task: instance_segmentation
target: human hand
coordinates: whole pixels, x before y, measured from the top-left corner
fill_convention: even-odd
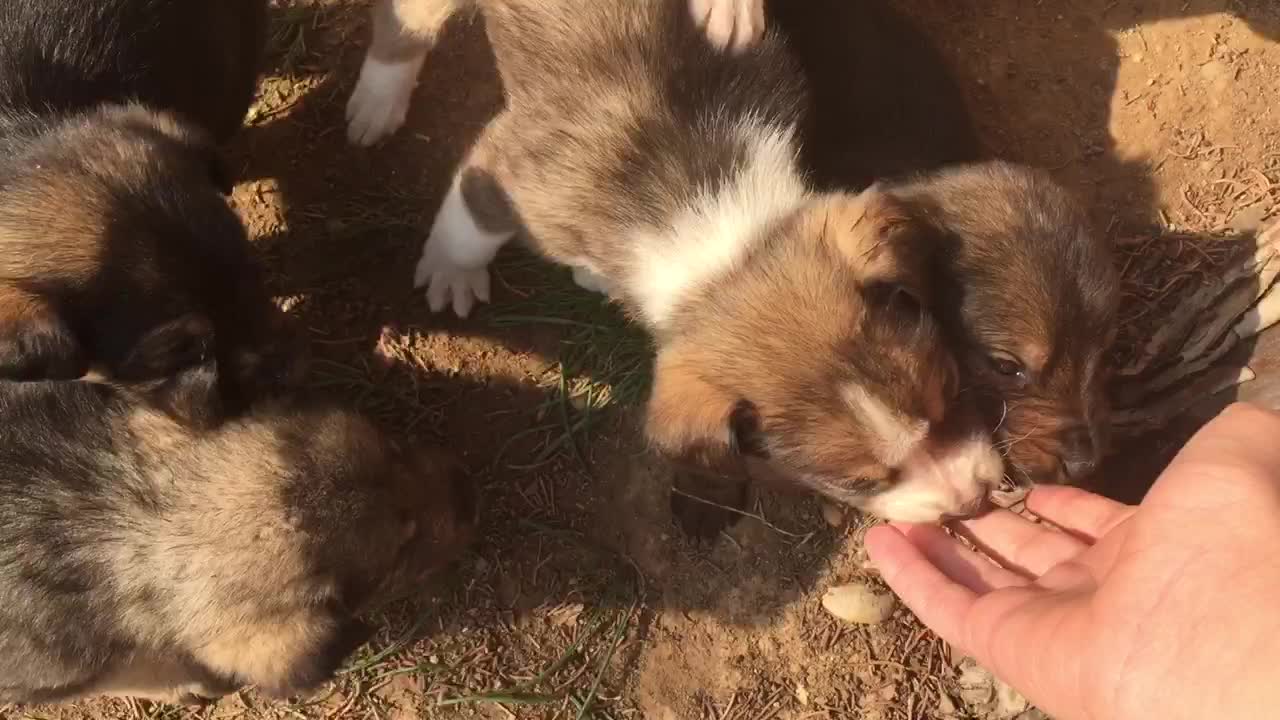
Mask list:
[[[866,548],[888,584],[924,623],[1059,720],[1157,718],[1264,718],[1280,713],[1280,589],[1280,415],[1241,404],[1230,407],[1188,442],[1138,507],[1126,506],[1077,489],[1046,486],[1031,491],[1026,507],[1051,525],[1036,524],[1004,509],[960,524],[964,533],[1000,566],[969,550],[936,526],[878,526],[867,533]]]

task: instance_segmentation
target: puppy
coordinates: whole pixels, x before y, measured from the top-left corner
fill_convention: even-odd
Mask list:
[[[925,306],[932,299],[932,247],[901,225],[902,209],[881,193],[820,193],[810,190],[797,164],[797,127],[805,100],[802,72],[775,37],[738,56],[716,51],[680,0],[644,2],[611,0],[583,5],[551,0],[499,0],[480,3],[509,99],[509,109],[493,121],[464,162],[437,218],[416,273],[435,311],[450,303],[461,316],[489,295],[487,265],[501,245],[522,230],[540,252],[571,267],[580,285],[607,292],[653,332],[659,351],[647,424],[648,438],[670,459],[718,474],[781,478],[892,519],[926,521],[971,513],[1001,476],[1000,462],[956,382],[955,363]],[[395,30],[394,37],[432,37],[459,2],[420,0],[389,16],[420,23]],[[376,38],[370,57],[385,56]]]
[[[370,146],[394,133],[403,125],[417,79],[428,52],[455,8],[445,3],[424,3],[419,0],[375,0],[372,13],[373,42],[362,66],[358,82],[347,106],[348,138],[353,144]],[[694,21],[705,33],[707,41],[718,49],[737,52],[757,42],[763,34],[765,23],[765,0],[688,0],[687,8]]]
[[[886,185],[883,193],[910,209],[906,222],[948,249],[942,254],[935,310],[959,353],[962,381],[973,392],[990,426],[995,427],[1012,479],[1021,483],[1077,483],[1092,475],[1106,450],[1109,407],[1105,390],[1109,376],[1106,354],[1116,334],[1120,284],[1110,245],[1091,229],[1084,211],[1048,174],[992,163],[975,172],[954,169]]]
[[[266,0],[51,0],[47,2],[9,2],[0,7],[0,378],[23,380],[76,378],[92,371],[115,380],[133,383],[162,407],[195,411],[186,421],[202,426],[241,410],[253,397],[297,379],[299,356],[267,291],[243,229],[224,199],[231,185],[215,144],[235,133],[252,97],[263,40]],[[211,377],[184,375],[198,386],[178,387],[168,381],[179,368],[201,366],[208,357],[216,360]],[[203,392],[207,402],[191,402]]]
[[[216,698],[249,683],[277,699],[305,692],[324,682],[371,633],[353,616],[379,593],[413,581],[454,559],[472,536],[475,512],[469,485],[449,459],[424,453],[401,457],[368,422],[354,414],[320,405],[268,401],[208,432],[197,433],[106,385],[84,382],[0,383],[0,702],[48,703],[100,695],[126,695],[176,703]]]
[[[942,320],[953,345],[961,350],[962,384],[977,397],[989,427],[995,428],[1011,479],[1020,483],[1084,481],[1094,471],[1107,447],[1108,414],[1106,352],[1115,334],[1119,284],[1110,245],[1092,229],[1078,204],[1045,174],[994,163],[978,170],[951,170],[885,185],[881,188],[907,209],[916,232],[935,236],[942,252],[935,314]],[[982,154],[955,85],[940,74],[941,58],[907,27],[871,1],[809,0],[770,3],[768,23],[787,37],[811,81],[812,109],[807,115],[803,159],[813,181],[823,188],[860,188],[879,178],[900,176],[979,158]]]

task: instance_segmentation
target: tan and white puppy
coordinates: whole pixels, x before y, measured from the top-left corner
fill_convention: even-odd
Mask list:
[[[954,360],[928,312],[934,245],[903,230],[906,209],[876,189],[862,194],[820,194],[810,189],[797,164],[797,126],[805,104],[804,77],[780,41],[770,34],[745,53],[724,53],[713,46],[683,0],[605,0],[584,4],[561,0],[488,0],[479,3],[510,101],[464,160],[435,222],[416,273],[434,311],[449,305],[461,316],[490,294],[487,266],[503,243],[522,231],[540,252],[571,267],[580,285],[608,293],[654,333],[659,351],[647,425],[648,438],[670,459],[715,474],[779,477],[897,521],[932,521],[973,512],[1002,474],[1001,463],[958,385]],[[452,0],[382,0],[375,12],[373,59],[391,57],[411,43],[416,59],[453,11],[473,6]],[[401,96],[387,96],[386,114],[400,115]],[[359,112],[352,135],[366,137]]]
[[[358,82],[347,106],[348,135],[350,142],[364,146],[372,145],[394,133],[403,125],[414,88],[428,52],[436,40],[444,23],[457,7],[455,3],[424,3],[417,0],[376,0],[373,11],[373,42],[362,66]],[[703,29],[709,42],[718,49],[738,52],[758,42],[763,35],[765,24],[764,0],[688,0],[688,9],[695,23]]]

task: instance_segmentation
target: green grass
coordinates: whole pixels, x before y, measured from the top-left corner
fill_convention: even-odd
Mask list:
[[[537,326],[550,327],[561,333],[557,356],[542,381],[549,395],[537,415],[550,420],[525,432],[554,432],[534,459],[518,469],[533,469],[551,460],[565,450],[583,460],[580,447],[590,436],[594,425],[611,410],[639,406],[647,396],[651,380],[653,345],[644,329],[627,320],[619,308],[600,295],[575,286],[567,268],[552,265],[521,251],[503,259],[496,270],[499,279],[521,298],[495,305],[487,311],[488,323],[496,329]]]

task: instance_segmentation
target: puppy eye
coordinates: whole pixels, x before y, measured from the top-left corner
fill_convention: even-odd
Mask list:
[[[1021,382],[1026,382],[1026,370],[1022,363],[1015,358],[1005,353],[994,353],[989,358],[990,364],[997,373],[1007,378]]]

